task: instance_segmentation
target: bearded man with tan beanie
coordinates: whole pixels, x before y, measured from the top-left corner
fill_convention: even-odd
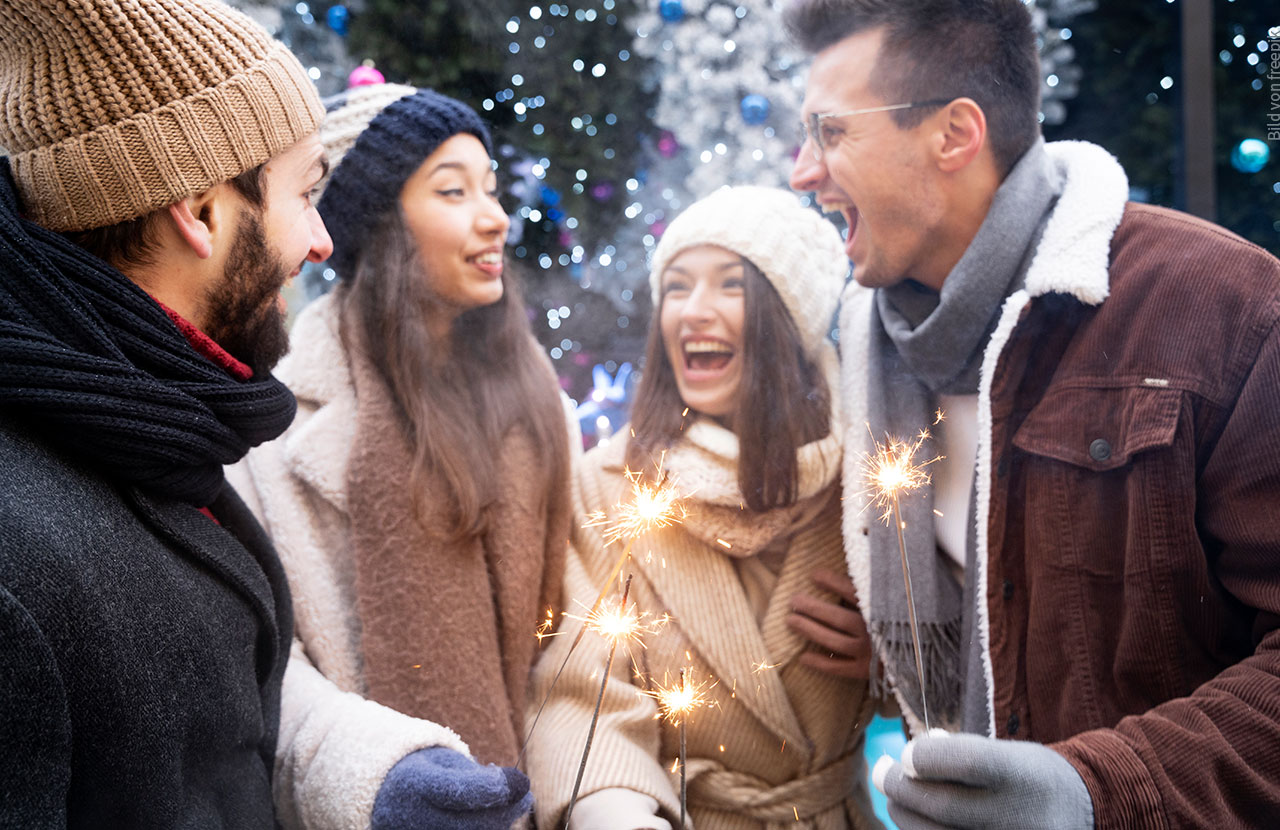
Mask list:
[[[317,130],[325,110],[298,60],[249,19],[214,0],[0,0],[0,381],[0,828],[269,828],[277,825],[272,787],[293,619],[283,568],[268,538],[221,472],[255,446],[281,435],[295,415],[295,398],[270,372],[288,344],[279,289],[307,261],[325,260],[333,246],[311,199],[328,166]],[[454,753],[415,759],[415,777],[384,781],[385,801],[407,826],[506,827],[527,805],[527,779]]]
[[[324,109],[297,59],[248,19],[215,2],[0,0],[0,301],[0,748],[0,827],[268,828],[274,825],[271,788],[281,686],[292,630],[289,596],[275,551],[233,490],[223,484],[222,466],[284,431],[296,411],[292,394],[267,372],[286,344],[278,289],[304,262],[326,258],[332,245],[307,195],[325,170],[316,130]]]

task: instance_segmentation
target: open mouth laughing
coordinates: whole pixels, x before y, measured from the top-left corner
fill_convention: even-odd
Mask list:
[[[686,338],[682,343],[682,349],[686,374],[689,379],[694,380],[709,376],[717,375],[727,369],[736,354],[736,350],[732,344],[717,338],[698,337]]]

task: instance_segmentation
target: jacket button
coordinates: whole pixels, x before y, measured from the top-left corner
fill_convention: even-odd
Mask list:
[[[1105,439],[1099,438],[1092,441],[1089,447],[1089,453],[1091,458],[1096,461],[1101,462],[1106,460],[1111,456],[1112,450],[1111,445]]]
[[[998,477],[1003,477],[1007,475],[1009,468],[1009,463],[1007,457],[1002,456],[997,464],[996,471]]]
[[[1007,724],[1007,733],[1011,736],[1016,735],[1020,726],[1020,721],[1016,712],[1010,715]]]
[[[1015,588],[1014,583],[1008,579],[1003,582],[1003,596],[1005,600],[1009,600],[1013,597]]]

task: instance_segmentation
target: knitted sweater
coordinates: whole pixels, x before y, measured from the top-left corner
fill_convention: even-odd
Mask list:
[[[714,702],[692,714],[686,728],[689,814],[698,830],[803,826],[837,830],[876,827],[867,798],[861,749],[863,729],[874,709],[864,682],[836,678],[798,664],[807,643],[785,624],[793,594],[814,589],[809,575],[819,567],[838,569],[842,562],[838,488],[828,487],[796,506],[755,514],[705,501],[691,502],[684,523],[642,536],[621,576],[633,575],[629,601],[653,618],[671,615],[670,622],[626,655],[619,646],[581,790],[583,796],[610,788],[625,788],[656,799],[662,816],[675,826],[679,816],[679,776],[671,771],[679,750],[679,728],[659,719],[655,700],[641,692],[677,682],[680,668],[691,667],[693,682],[716,682],[706,695]],[[609,648],[602,638],[588,633],[567,664],[529,741],[529,764],[539,827],[552,828],[563,822]],[[605,547],[600,526],[576,529],[566,570],[565,593],[570,613],[584,614],[621,553],[620,543]],[[630,485],[623,470],[623,441],[586,454],[575,480],[575,509],[581,517],[626,500]],[[734,565],[734,556],[748,557],[767,551],[785,553],[761,623]],[[570,617],[536,667],[531,712],[536,709],[561,664],[578,626]]]

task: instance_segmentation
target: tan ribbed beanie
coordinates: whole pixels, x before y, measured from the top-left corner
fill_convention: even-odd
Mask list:
[[[0,0],[0,145],[8,153],[26,217],[58,232],[84,230],[132,219],[241,174],[317,130],[324,111],[314,86],[294,56],[246,16],[215,0]]]

